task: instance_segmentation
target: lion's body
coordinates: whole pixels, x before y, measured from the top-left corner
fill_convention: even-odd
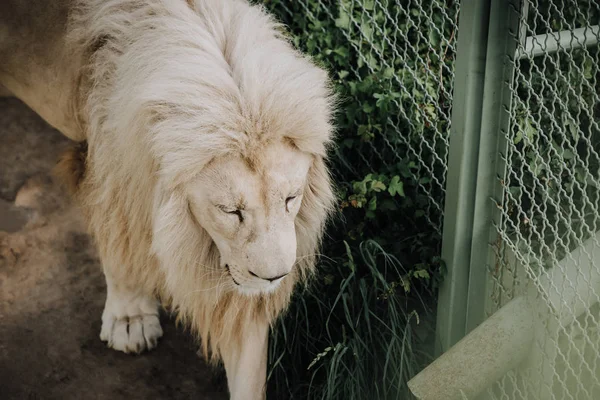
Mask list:
[[[241,390],[261,390],[238,373],[243,367],[264,369],[267,327],[287,305],[295,284],[311,273],[325,220],[333,201],[324,156],[330,137],[331,102],[325,73],[300,56],[279,35],[278,28],[263,11],[240,0],[124,0],[70,0],[25,2],[9,0],[0,5],[0,82],[69,138],[87,142],[85,157],[75,153],[61,162],[62,173],[69,176],[98,247],[109,288],[106,312],[110,313],[109,297],[137,296],[141,315],[151,308],[154,295],[173,307],[201,338],[204,352],[210,359],[224,359],[233,396],[243,397]],[[261,168],[269,168],[265,153],[275,151],[282,142],[291,151],[309,155],[313,161],[308,171],[302,202],[294,223],[297,242],[297,264],[275,290],[252,296],[221,288],[225,273],[219,263],[219,252],[210,235],[190,217],[186,187],[214,160],[232,153],[245,160],[248,177]],[[254,345],[260,350],[255,354],[246,349]],[[260,357],[259,365],[250,359]],[[259,382],[265,374],[257,372]],[[79,166],[85,160],[85,171]]]
[[[78,108],[76,93],[83,57],[73,52],[66,43],[66,35],[69,10],[75,1],[68,0],[44,1],[40,0],[8,0],[0,2],[0,81],[13,94],[22,100],[47,121],[68,137],[75,140],[83,140],[84,131],[79,123],[76,113]]]

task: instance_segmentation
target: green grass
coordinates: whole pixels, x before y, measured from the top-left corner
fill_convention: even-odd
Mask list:
[[[348,262],[342,265],[329,261],[324,262],[322,266],[328,273],[342,278],[330,283],[326,277],[315,282],[308,288],[298,293],[286,317],[281,320],[272,332],[270,358],[270,388],[275,398],[346,399],[408,399],[406,382],[419,371],[428,359],[427,346],[415,333],[421,324],[427,325],[420,320],[430,318],[427,301],[414,293],[410,296],[399,295],[399,287],[405,288],[409,283],[402,281],[407,273],[395,257],[388,254],[375,242],[367,241],[361,247],[362,261],[360,269],[349,255]],[[389,276],[401,277],[398,281],[389,282]]]

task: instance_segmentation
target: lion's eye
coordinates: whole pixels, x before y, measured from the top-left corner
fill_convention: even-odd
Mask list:
[[[241,223],[244,219],[243,217],[242,210],[240,209],[231,210],[221,206],[219,208],[224,212],[231,215],[236,215]]]

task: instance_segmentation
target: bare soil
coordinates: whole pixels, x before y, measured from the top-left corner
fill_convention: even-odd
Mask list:
[[[69,201],[68,197],[51,175],[51,171],[61,152],[69,145],[69,141],[45,123],[21,102],[13,98],[0,98],[0,399],[205,399],[209,400],[226,399],[226,382],[222,372],[211,369],[196,355],[197,346],[190,335],[174,325],[173,320],[166,315],[162,316],[164,333],[157,349],[139,356],[128,355],[109,349],[99,339],[100,319],[105,297],[105,283],[95,249],[83,226],[79,212]]]

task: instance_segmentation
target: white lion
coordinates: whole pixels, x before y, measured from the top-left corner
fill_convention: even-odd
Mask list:
[[[83,143],[60,161],[61,174],[69,178],[98,247],[108,289],[100,336],[113,349],[134,353],[153,348],[163,333],[158,319],[159,299],[172,307],[199,336],[204,354],[212,361],[223,360],[232,399],[259,399],[264,397],[269,326],[288,304],[295,284],[312,272],[325,221],[334,201],[325,158],[332,131],[332,99],[327,74],[293,49],[282,35],[280,27],[260,8],[241,0],[68,0],[43,2],[4,0],[0,5],[0,83],[72,140]]]

